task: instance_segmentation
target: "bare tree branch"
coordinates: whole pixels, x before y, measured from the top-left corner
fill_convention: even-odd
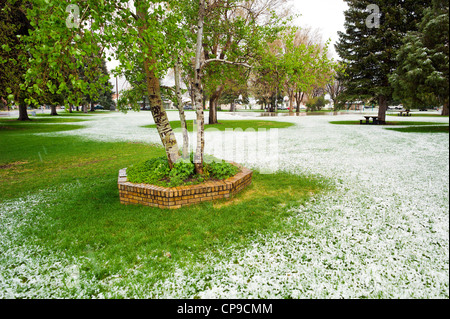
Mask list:
[[[204,62],[201,67],[201,69],[205,67],[208,64],[214,62],[218,62],[226,64],[243,66],[250,69],[253,68],[253,67],[246,63],[238,62],[234,62],[223,59],[216,58],[214,59],[209,59],[205,61]]]

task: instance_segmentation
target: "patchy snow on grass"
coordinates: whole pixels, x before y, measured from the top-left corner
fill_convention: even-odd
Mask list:
[[[166,280],[151,286],[145,284],[152,275],[145,269],[127,269],[126,281],[112,276],[100,284],[105,287],[99,297],[214,298],[449,298],[449,136],[445,134],[419,134],[390,131],[379,126],[331,125],[332,120],[360,120],[360,114],[346,116],[284,117],[266,119],[293,122],[297,126],[279,130],[277,141],[268,141],[268,151],[262,156],[250,152],[239,160],[245,166],[263,171],[277,162],[278,169],[294,173],[321,176],[335,183],[335,191],[314,197],[308,204],[294,209],[282,233],[271,234],[259,233],[247,248],[231,247],[221,250],[219,255],[205,255],[205,261],[187,268],[181,266]],[[5,252],[0,258],[0,297],[40,295],[49,296],[87,296],[87,289],[94,289],[86,277],[78,286],[86,288],[72,292],[59,288],[72,277],[64,270],[76,263],[60,253],[42,259],[38,247],[28,244],[22,232],[19,238],[15,238],[16,229],[29,222],[27,216],[43,198],[39,197],[26,197],[21,201],[0,204],[0,220],[6,231],[0,234],[0,248]],[[109,114],[88,122],[84,129],[54,134],[59,135],[76,135],[103,141],[134,141],[160,143],[156,130],[145,129],[140,126],[154,123],[149,113],[131,113],[126,115]],[[226,141],[234,140],[231,152],[228,144],[217,148],[224,140],[224,132],[213,132],[206,135],[206,153],[229,160],[235,160],[243,146],[239,144],[257,138],[257,133],[239,132],[227,133]],[[248,114],[244,116],[219,113],[219,119],[253,119]],[[448,124],[448,119],[427,118],[423,121]],[[170,120],[177,120],[177,112],[169,112]],[[62,263],[58,271],[53,268],[57,262]],[[188,113],[188,118],[193,119],[194,113]],[[395,118],[402,122],[410,119]]]
[[[78,260],[61,252],[52,251],[37,244],[32,229],[49,220],[43,212],[46,204],[47,206],[50,191],[46,190],[34,195],[30,195],[21,199],[4,202],[0,204],[0,252],[0,299],[31,298],[82,298],[96,293],[95,280],[81,276],[79,267],[83,264],[83,260]]]
[[[297,218],[291,218],[286,225],[287,233],[269,235],[263,234],[247,249],[229,249],[221,253],[221,257],[211,257],[208,262],[188,270],[181,269],[169,280],[160,286],[162,296],[176,297],[227,298],[449,298],[449,137],[445,134],[407,134],[389,131],[377,126],[341,126],[328,124],[329,117],[293,119],[299,126],[280,131],[278,153],[269,153],[264,159],[254,158],[243,165],[261,169],[269,161],[278,161],[281,169],[299,174],[316,174],[334,180],[338,188],[332,193],[317,197],[306,206],[296,209]],[[307,231],[296,231],[298,223],[307,223]],[[215,156],[226,158],[231,153],[214,153]],[[441,118],[429,121],[442,122]],[[237,140],[246,139],[242,134]],[[359,118],[353,114],[350,119]]]

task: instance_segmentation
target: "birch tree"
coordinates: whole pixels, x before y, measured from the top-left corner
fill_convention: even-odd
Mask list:
[[[71,7],[78,9],[68,14],[67,6],[71,1],[55,0],[33,0],[28,15],[35,22],[35,29],[28,38],[31,57],[29,69],[27,73],[27,86],[33,94],[42,94],[42,86],[46,85],[54,92],[68,95],[69,103],[78,104],[80,97],[76,92],[91,96],[98,87],[89,79],[94,77],[80,78],[78,68],[89,69],[101,64],[102,59],[111,55],[121,63],[114,71],[114,75],[122,75],[136,83],[138,89],[125,93],[125,98],[135,101],[144,94],[148,97],[152,115],[171,168],[181,157],[180,150],[163,105],[160,79],[164,77],[169,69],[176,67],[178,73],[178,58],[193,62],[193,83],[192,88],[197,119],[197,146],[195,154],[196,172],[203,175],[204,132],[203,93],[203,77],[207,66],[217,63],[250,67],[246,62],[247,55],[250,46],[242,44],[252,42],[254,37],[258,38],[272,26],[263,29],[255,28],[253,33],[247,33],[248,27],[239,28],[242,43],[230,44],[231,56],[207,55],[205,49],[204,35],[205,21],[208,12],[222,12],[223,4],[240,6],[243,13],[254,14],[246,8],[247,3],[262,3],[261,11],[267,9],[268,0],[241,1],[233,0],[222,1],[204,0],[106,0],[98,1],[94,0],[74,1]],[[44,62],[50,79],[41,79],[37,75]],[[92,62],[86,66],[83,62],[83,57],[92,57]],[[71,70],[67,76],[60,70]],[[137,92],[141,96],[134,96]],[[37,84],[35,78],[40,80]]]

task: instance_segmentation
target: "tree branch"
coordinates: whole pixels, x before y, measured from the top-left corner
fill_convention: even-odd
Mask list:
[[[139,17],[130,10],[127,8],[122,7],[119,5],[115,4],[114,6],[116,9],[129,13],[137,22],[139,19]]]
[[[253,68],[249,64],[240,62],[236,62],[228,61],[224,59],[214,58],[216,59],[209,59],[204,62],[201,67],[201,69],[205,67],[208,64],[214,62],[218,62],[227,64],[243,66],[247,68]]]
[[[171,91],[175,93],[176,93],[176,89],[172,87],[161,85],[161,87],[160,85],[161,89],[166,89]]]

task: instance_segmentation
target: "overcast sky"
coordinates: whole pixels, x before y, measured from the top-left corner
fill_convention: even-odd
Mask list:
[[[344,12],[348,7],[346,3],[342,0],[293,0],[294,8],[298,14],[302,14],[299,18],[295,20],[295,24],[304,27],[309,26],[313,28],[321,30],[323,41],[330,39],[332,40],[330,50],[333,54],[334,58],[337,59],[338,57],[334,49],[334,45],[338,39],[337,31],[344,31],[344,23],[345,21]]]
[[[324,41],[331,39],[330,51],[335,59],[339,59],[334,49],[334,45],[338,39],[338,31],[344,31],[344,20],[345,22],[344,12],[347,8],[346,3],[342,0],[292,0],[295,13],[302,15],[293,22],[300,27],[310,27],[320,30]],[[117,61],[115,61],[108,63],[108,67],[110,70],[117,65]],[[119,92],[124,88],[124,80],[119,79]],[[115,79],[111,79],[115,89]]]

